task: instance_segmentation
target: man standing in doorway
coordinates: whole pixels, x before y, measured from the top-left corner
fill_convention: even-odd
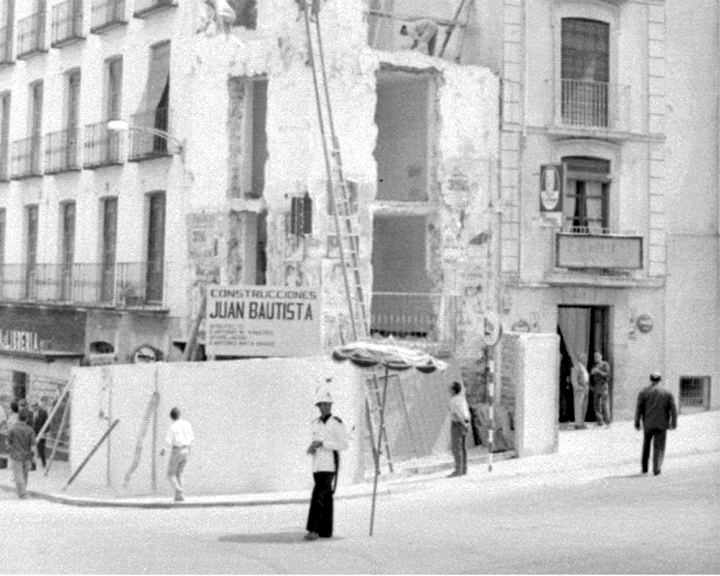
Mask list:
[[[344,424],[339,418],[331,414],[333,400],[329,390],[318,389],[316,396],[316,405],[321,415],[312,422],[312,440],[306,452],[314,457],[312,465],[314,480],[314,487],[307,522],[305,539],[311,541],[320,538],[331,538],[333,533],[333,518],[334,506],[333,499],[339,468],[339,451],[345,450],[348,446],[348,435]],[[328,379],[327,384],[332,380]]]
[[[587,362],[587,355],[581,352],[577,357],[571,371],[570,377],[573,389],[574,399],[575,429],[586,429],[585,420],[588,405],[589,387],[589,374],[586,366]]]
[[[19,420],[8,433],[8,449],[10,458],[12,462],[13,474],[19,499],[27,499],[27,486],[29,473],[33,459],[33,448],[35,441],[35,434],[31,427],[27,425],[27,411],[19,412]]]
[[[181,477],[189,457],[191,444],[194,440],[194,436],[191,425],[187,421],[180,418],[180,410],[175,406],[170,413],[170,417],[173,422],[167,432],[165,442],[170,448],[170,458],[168,464],[167,476],[175,491],[174,502],[180,502],[184,501],[184,490]],[[162,448],[160,455],[165,455],[165,448]]]
[[[609,363],[603,359],[602,355],[599,351],[594,353],[594,365],[591,371],[591,384],[594,397],[594,409],[596,416],[596,422],[598,426],[602,426],[604,422],[608,427],[611,422],[609,408],[609,387],[611,375],[611,369]]]
[[[651,442],[653,446],[653,475],[659,475],[661,471],[668,429],[674,430],[677,425],[677,413],[675,401],[671,392],[660,386],[661,376],[657,371],[650,375],[651,383],[640,392],[638,396],[635,417],[635,426],[636,430],[641,430],[641,421],[644,432],[644,437],[641,460],[642,474],[647,474]]]

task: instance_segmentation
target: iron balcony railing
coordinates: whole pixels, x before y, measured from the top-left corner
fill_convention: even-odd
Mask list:
[[[445,341],[456,342],[459,297],[439,294],[421,293],[404,293],[372,292],[370,333],[382,336],[392,336],[397,338],[430,340],[434,342]]]
[[[178,7],[178,0],[136,0],[135,2],[133,16],[137,18],[143,18],[155,12],[168,8]]]
[[[83,31],[83,4],[82,0],[67,0],[53,7],[52,18],[52,24],[51,47],[59,47],[84,38]]]
[[[11,167],[11,178],[19,179],[43,175],[40,164],[42,139],[39,135],[13,142],[12,148]]]
[[[136,114],[131,117],[131,127],[130,132],[131,144],[129,156],[129,160],[134,161],[169,155],[168,141],[166,137],[153,133],[156,129],[167,133],[169,128],[169,108],[156,108],[156,109]]]
[[[120,133],[108,130],[107,125],[107,120],[103,122],[87,125],[84,127],[84,162],[83,164],[85,168],[95,168],[104,166],[122,164],[122,151]]]
[[[559,124],[563,126],[615,130],[624,130],[628,128],[627,109],[629,87],[621,87],[605,82],[562,79],[561,84],[561,92],[559,100]]]
[[[79,155],[79,128],[73,128],[46,134],[45,163],[44,170],[46,174],[78,170],[81,168]]]
[[[91,27],[90,31],[93,33],[100,33],[105,30],[113,27],[127,23],[125,4],[125,0],[93,0],[91,12]]]
[[[13,62],[12,54],[13,42],[13,31],[11,27],[0,28],[0,65],[9,64]]]
[[[14,302],[53,303],[120,308],[166,308],[166,279],[173,270],[173,266],[163,262],[136,262],[128,263],[11,264],[0,265],[0,300]]]
[[[38,12],[18,21],[18,36],[17,57],[21,58],[37,52],[45,51],[45,12]]]

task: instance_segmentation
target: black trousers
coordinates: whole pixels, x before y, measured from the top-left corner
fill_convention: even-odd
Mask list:
[[[663,461],[667,434],[667,430],[661,429],[648,429],[644,431],[644,440],[643,444],[641,464],[643,472],[648,472],[648,467],[651,444],[653,445],[653,471],[655,474],[660,473]]]
[[[37,448],[37,453],[41,461],[43,467],[47,466],[46,465],[46,440],[47,439],[43,438],[38,441],[36,446]]]
[[[333,484],[335,472],[314,472],[314,479],[315,482],[307,522],[307,531],[316,533],[321,537],[332,537],[333,529]]]

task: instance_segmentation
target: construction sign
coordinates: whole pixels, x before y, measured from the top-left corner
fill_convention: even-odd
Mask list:
[[[233,286],[208,286],[206,317],[206,353],[215,356],[306,356],[322,354],[320,290],[308,287],[264,286]]]

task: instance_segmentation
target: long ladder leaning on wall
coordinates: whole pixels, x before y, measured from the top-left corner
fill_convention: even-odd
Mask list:
[[[299,0],[304,17],[308,43],[308,57],[312,72],[316,103],[327,177],[327,192],[333,207],[333,213],[350,322],[351,337],[355,341],[367,339],[369,335],[369,316],[359,270],[359,235],[350,204],[348,185],[344,175],[340,145],[335,129],[324,58],[320,18],[320,0]],[[375,438],[374,429],[378,430],[385,450],[390,471],[393,471],[387,432],[380,408],[381,397],[377,373],[373,373],[366,386],[366,418],[371,438]],[[375,462],[380,461],[374,441],[371,444]],[[344,330],[340,327],[341,342],[346,343]]]

